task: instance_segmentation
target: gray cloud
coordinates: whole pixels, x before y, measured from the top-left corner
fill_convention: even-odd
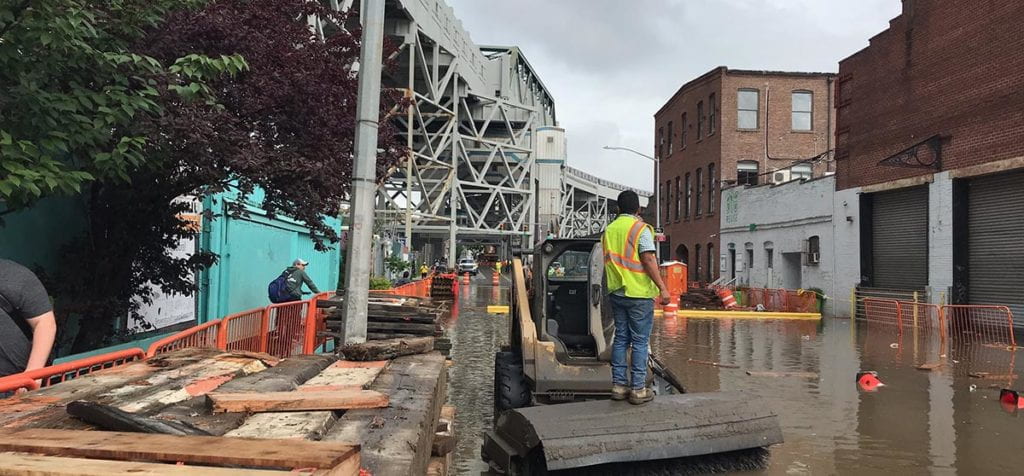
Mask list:
[[[556,100],[560,124],[567,129],[570,165],[599,176],[644,189],[651,189],[653,167],[647,160],[624,153],[602,150],[603,145],[626,146],[654,155],[653,113],[684,83],[721,64],[733,68],[808,71],[837,71],[838,61],[866,46],[869,38],[887,27],[887,21],[900,13],[900,0],[629,0],[448,0],[476,43],[520,46]]]

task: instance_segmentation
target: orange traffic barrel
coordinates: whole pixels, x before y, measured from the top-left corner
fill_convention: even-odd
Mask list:
[[[467,273],[464,273],[462,282],[464,283],[462,284],[469,284],[470,282],[470,275],[467,271]]]
[[[500,275],[496,272],[495,271],[492,275],[492,284],[497,285],[499,284]]]
[[[678,309],[678,304],[671,302],[663,307],[664,317],[674,317]]]
[[[722,301],[725,308],[728,309],[732,309],[737,307],[737,303],[733,295],[732,291],[727,288],[719,288],[716,292]]]

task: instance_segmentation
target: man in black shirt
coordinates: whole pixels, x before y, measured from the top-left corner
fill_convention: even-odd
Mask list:
[[[45,367],[56,336],[56,322],[47,292],[35,274],[23,266],[12,261],[0,259],[0,377]]]

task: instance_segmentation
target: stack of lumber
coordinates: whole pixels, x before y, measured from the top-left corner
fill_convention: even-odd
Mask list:
[[[280,360],[266,354],[227,352],[210,349],[187,349],[97,372],[56,385],[0,401],[0,474],[29,475],[99,474],[139,473],[144,474],[220,475],[337,474],[356,476],[361,466],[375,475],[425,474],[446,386],[445,358],[436,352],[400,357],[392,361],[358,362],[340,360],[334,355],[303,355]],[[367,437],[348,431],[356,421],[380,423]],[[410,438],[425,439],[425,447],[405,444]]]
[[[368,303],[367,330],[367,340],[376,340],[430,336],[436,337],[443,335],[442,317],[448,308],[447,303],[435,302],[428,298],[396,296],[371,296]],[[340,338],[344,328],[343,308],[339,305],[328,312],[326,325],[328,330],[324,335]]]
[[[456,281],[457,277],[453,274],[440,274],[434,276],[431,283],[431,295],[433,298],[448,299],[455,299],[456,291],[457,286]]]

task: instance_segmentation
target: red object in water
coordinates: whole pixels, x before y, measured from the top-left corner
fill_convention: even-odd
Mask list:
[[[886,385],[880,381],[877,376],[877,372],[873,371],[863,371],[858,373],[856,377],[858,385],[862,390],[870,392],[876,391],[878,387]]]
[[[1001,389],[1000,394],[1000,402],[1006,407],[1013,409],[1024,409],[1024,399],[1021,398],[1019,391],[1008,389]]]

